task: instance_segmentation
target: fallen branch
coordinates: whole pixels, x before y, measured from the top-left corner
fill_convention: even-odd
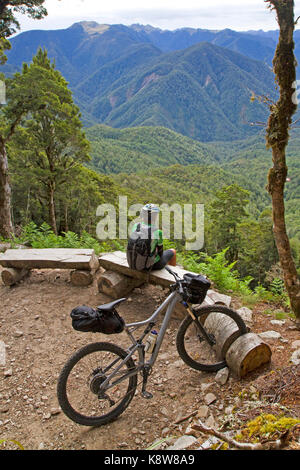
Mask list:
[[[175,422],[175,425],[178,425],[187,420],[197,415],[198,411],[195,411],[186,416],[179,419]]]
[[[192,426],[192,429],[206,434],[210,434],[218,438],[232,446],[238,449],[245,450],[278,450],[282,448],[286,445],[289,438],[290,432],[288,431],[281,435],[281,437],[275,441],[271,441],[269,442],[252,444],[250,443],[241,443],[212,428],[206,427],[200,420],[199,423]]]

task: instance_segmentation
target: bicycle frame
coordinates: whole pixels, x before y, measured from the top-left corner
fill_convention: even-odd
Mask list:
[[[101,384],[100,389],[108,390],[132,375],[135,375],[145,367],[145,365],[150,368],[153,366],[158,356],[158,354],[171,319],[172,314],[178,301],[182,300],[180,295],[175,291],[168,296],[168,297],[153,314],[151,317],[144,321],[127,324],[125,326],[125,330],[134,345],[127,350],[129,351],[128,355],[119,365],[109,377]],[[144,360],[144,349],[142,341],[150,332],[155,325],[155,321],[159,315],[167,306],[167,309],[157,340],[154,350],[150,358],[146,363]],[[108,385],[112,378],[116,376],[124,364],[134,355],[136,351],[138,351],[139,357],[139,364],[134,370],[125,374],[120,378],[109,385]],[[135,340],[132,333],[137,329],[148,324],[148,326],[141,338]],[[104,372],[107,372],[118,360],[109,366]]]

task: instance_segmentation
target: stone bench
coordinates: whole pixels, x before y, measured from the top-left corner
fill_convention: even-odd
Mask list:
[[[27,275],[31,269],[62,269],[71,270],[71,281],[74,286],[89,286],[93,281],[93,275],[99,268],[99,262],[94,250],[88,249],[34,249],[18,250],[8,250],[3,254],[0,255],[0,266],[2,266],[1,275],[1,279],[5,286],[10,286],[14,285]]]

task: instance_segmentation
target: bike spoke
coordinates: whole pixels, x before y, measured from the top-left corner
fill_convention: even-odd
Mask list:
[[[79,413],[86,416],[100,416],[112,411],[118,404],[128,393],[128,379],[113,386],[104,393],[100,393],[100,386],[106,379],[108,375],[113,373],[121,362],[121,358],[115,356],[115,354],[107,351],[98,351],[84,357],[74,366],[69,375],[66,385],[66,391],[68,399],[71,404],[73,409]],[[128,373],[128,368],[124,364],[114,377],[114,380]]]

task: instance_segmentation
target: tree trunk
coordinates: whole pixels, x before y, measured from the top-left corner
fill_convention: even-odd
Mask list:
[[[0,140],[0,235],[6,238],[11,238],[14,233],[11,214],[11,189],[9,181],[7,152],[6,154],[5,142],[2,140]]]
[[[55,190],[55,185],[52,181],[50,184],[49,182],[49,210],[50,224],[52,229],[56,236],[58,234],[57,229],[56,219],[55,206],[54,196]]]
[[[298,325],[300,325],[300,284],[292,254],[289,240],[287,234],[285,219],[284,192],[288,171],[286,163],[286,149],[289,138],[289,129],[292,122],[292,118],[298,106],[294,100],[296,77],[296,60],[294,54],[294,42],[293,37],[295,25],[294,18],[294,0],[269,0],[270,8],[275,9],[280,30],[279,40],[273,63],[276,80],[280,89],[280,96],[278,102],[270,106],[270,114],[266,138],[268,146],[272,149],[273,167],[269,172],[268,183],[268,190],[272,199],[274,230],[274,235],[285,282],[285,286],[289,296],[292,309],[296,316]]]
[[[68,233],[69,229],[68,220],[68,206],[69,205],[65,204],[64,211],[64,218],[65,230],[64,228],[65,233]]]

